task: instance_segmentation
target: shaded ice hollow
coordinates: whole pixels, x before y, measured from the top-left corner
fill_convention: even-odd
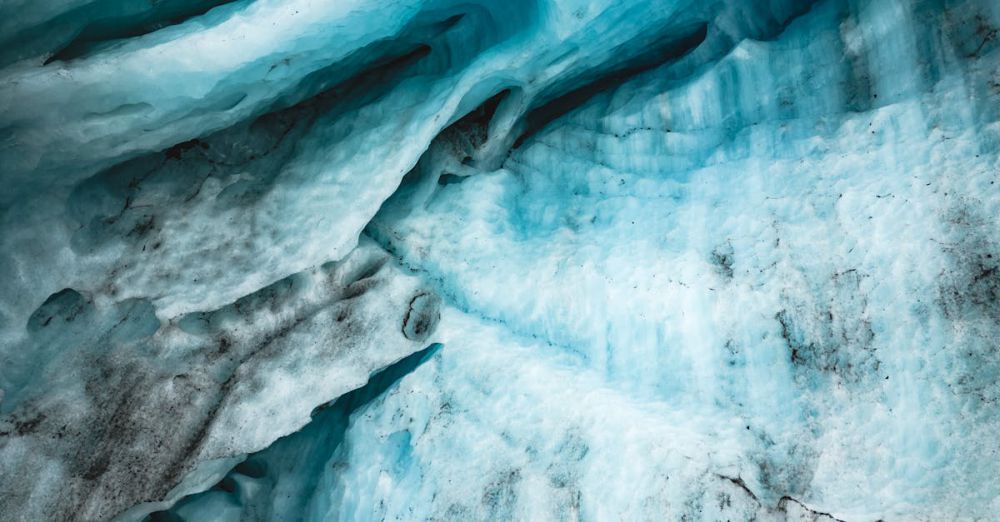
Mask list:
[[[989,0],[649,1],[251,0],[7,0],[0,7],[0,274],[0,520],[211,520],[994,520],[1000,514],[1000,191],[1000,4]]]

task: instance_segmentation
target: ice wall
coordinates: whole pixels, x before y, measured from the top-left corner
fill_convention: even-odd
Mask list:
[[[0,71],[0,266],[8,274],[0,296],[0,510],[18,520],[108,519],[199,520],[924,520],[991,519],[1000,505],[998,470],[1000,297],[997,171],[1000,98],[1000,7],[986,0],[584,2],[567,0],[501,2],[296,0],[135,2],[104,0],[2,4]]]

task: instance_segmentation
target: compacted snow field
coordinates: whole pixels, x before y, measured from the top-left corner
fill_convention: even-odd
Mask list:
[[[0,0],[0,437],[0,520],[7,521],[520,521],[947,521],[1000,519],[1000,2],[987,0]]]

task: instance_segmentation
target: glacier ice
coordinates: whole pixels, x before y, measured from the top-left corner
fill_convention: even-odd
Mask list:
[[[292,275],[218,309],[187,314],[161,324],[149,299],[127,299],[103,307],[96,296],[67,288],[48,299],[28,320],[28,336],[5,362],[6,391],[3,407],[11,410],[4,433],[13,436],[3,447],[5,477],[19,476],[25,486],[6,502],[22,502],[53,519],[107,519],[134,504],[154,503],[134,508],[140,514],[200,483],[238,463],[242,455],[267,447],[274,439],[308,423],[312,408],[366,383],[370,369],[385,366],[419,349],[438,319],[438,304],[418,280],[400,273],[382,249],[365,241],[344,260]],[[55,455],[46,466],[37,468],[39,457]],[[424,324],[422,330],[411,334],[408,323]],[[55,506],[46,504],[58,495],[64,500]]]
[[[990,520],[1000,511],[1000,176],[1000,4],[990,0],[515,0],[172,0],[13,0],[0,3],[0,268],[5,277],[0,296],[0,520]]]

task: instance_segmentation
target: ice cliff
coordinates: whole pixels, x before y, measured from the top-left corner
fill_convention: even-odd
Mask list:
[[[0,520],[292,521],[297,520],[887,520],[1000,520],[1000,175],[1000,2],[985,0],[0,0]]]

